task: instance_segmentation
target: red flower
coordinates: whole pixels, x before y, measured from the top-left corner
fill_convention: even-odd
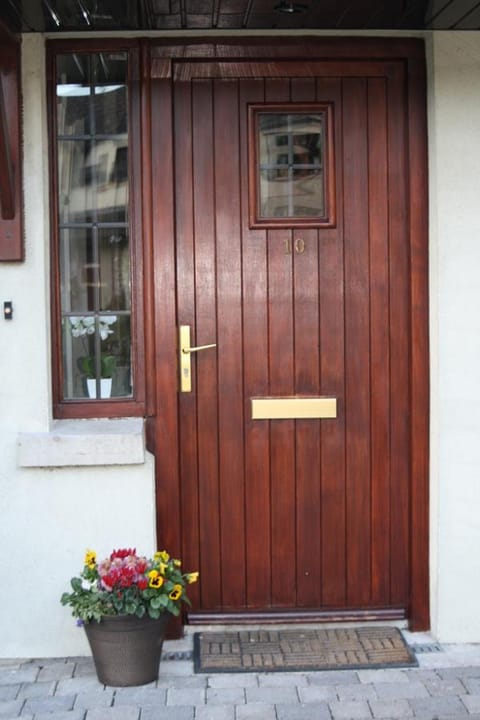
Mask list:
[[[136,549],[134,548],[132,549],[121,549],[115,550],[111,553],[110,558],[110,560],[115,560],[113,559],[117,558],[123,559],[131,555],[135,555],[136,553]]]
[[[137,585],[140,590],[145,590],[148,586],[148,582],[146,578],[144,577],[142,577],[137,580]]]

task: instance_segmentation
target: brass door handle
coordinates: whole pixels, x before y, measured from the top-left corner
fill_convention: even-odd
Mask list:
[[[182,353],[186,354],[196,352],[202,350],[216,347],[216,343],[213,343],[209,344],[192,347],[182,347]]]
[[[190,346],[190,325],[181,325],[179,328],[179,362],[180,384],[180,392],[191,392],[191,354],[200,351],[216,347],[216,343],[212,343],[198,346]]]

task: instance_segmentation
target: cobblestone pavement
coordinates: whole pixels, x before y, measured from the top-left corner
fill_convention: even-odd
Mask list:
[[[430,640],[406,633],[409,642],[418,647],[419,668],[403,669],[282,673],[258,673],[195,675],[191,660],[168,659],[174,656],[182,657],[186,640],[166,643],[158,681],[146,686],[130,688],[106,687],[98,683],[91,658],[65,658],[0,660],[0,719],[5,720],[154,720],[342,720],[417,718],[424,720],[480,720],[480,645],[451,645],[437,646]]]

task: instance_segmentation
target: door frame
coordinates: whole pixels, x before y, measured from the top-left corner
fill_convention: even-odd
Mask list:
[[[430,626],[429,593],[429,370],[427,133],[425,51],[423,40],[390,38],[334,38],[314,37],[276,38],[269,36],[268,40],[261,38],[205,38],[146,41],[143,46],[143,81],[140,89],[142,106],[142,151],[144,239],[145,284],[146,330],[146,357],[150,359],[147,374],[147,445],[156,460],[156,509],[158,542],[177,554],[181,553],[181,527],[170,518],[180,518],[179,427],[176,316],[175,273],[175,242],[172,101],[174,71],[185,61],[224,61],[282,59],[308,62],[311,58],[329,60],[399,59],[404,63],[407,82],[406,164],[408,168],[407,187],[410,270],[409,284],[411,348],[409,361],[410,381],[410,566],[411,570],[408,621],[411,630],[427,630]],[[154,162],[153,157],[162,158],[162,162]]]

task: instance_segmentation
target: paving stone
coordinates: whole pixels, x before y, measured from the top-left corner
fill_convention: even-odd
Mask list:
[[[141,709],[141,716],[140,720],[194,720],[194,707],[177,706],[173,712],[171,707],[166,707],[146,706]],[[99,718],[95,720],[104,720]],[[91,720],[87,716],[87,720]]]
[[[333,701],[328,704],[334,720],[358,720],[366,718],[371,718],[372,716],[368,703],[364,701]]]
[[[76,677],[72,678],[64,679],[58,681],[55,692],[55,695],[60,695],[84,692],[96,692],[100,693],[104,692],[105,686],[99,682],[97,678],[89,677]]]
[[[208,688],[206,692],[206,700],[207,704],[218,705],[239,705],[245,703],[245,689],[241,687],[234,688]]]
[[[458,697],[452,696],[438,696],[440,697],[418,698],[410,699],[409,702],[414,711],[414,714],[420,718],[428,718],[433,716],[440,720],[446,716],[451,715],[463,716],[467,714],[466,707]]]
[[[53,680],[49,682],[23,683],[21,686],[18,694],[18,698],[29,698],[54,695],[56,684]]]
[[[26,682],[33,682],[36,680],[39,671],[37,667],[33,666],[27,667],[19,667],[18,669],[14,668],[0,669],[0,686],[19,684]]]
[[[59,680],[66,678],[71,678],[75,669],[75,663],[72,662],[68,663],[53,663],[40,668],[38,675],[38,681]]]
[[[140,708],[133,706],[119,706],[110,708],[98,707],[87,711],[85,718],[85,720],[139,720],[140,712]],[[56,720],[56,718],[51,718],[51,720]]]
[[[480,694],[475,694],[473,695],[461,695],[460,698],[467,708],[470,713],[480,713]]]
[[[438,678],[437,679],[424,681],[424,684],[430,695],[435,696],[461,695],[461,694],[465,693],[465,685],[458,679],[443,680]]]
[[[140,687],[133,687],[117,688],[114,695],[114,705],[133,705],[164,706],[166,703],[166,689],[146,686]]]
[[[23,663],[19,660],[18,659],[0,658],[0,670],[5,668],[18,670]]]
[[[409,669],[403,671],[408,680],[409,681],[426,683],[424,682],[431,681],[433,682],[437,680],[442,679],[437,669],[423,669],[417,668],[413,670]]]
[[[260,677],[252,673],[239,673],[241,674],[233,673],[226,673],[224,674],[220,674],[208,676],[208,687],[217,688],[240,687],[244,688],[249,687],[258,687],[260,681]]]
[[[0,719],[9,716],[15,717],[21,713],[22,707],[24,703],[24,700],[14,700],[10,700],[0,701]]]
[[[160,677],[177,676],[193,676],[193,661],[166,661],[162,660],[160,666]]]
[[[0,686],[0,701],[12,700],[16,698],[20,690],[21,686],[19,683],[14,685],[6,685]]]
[[[423,683],[412,681],[408,683],[380,683],[373,685],[380,700],[381,699],[395,699],[424,698],[430,697]]]
[[[357,700],[362,700],[377,699],[378,697],[374,685],[359,684],[357,685],[349,685],[337,686],[336,689],[337,694],[340,701]]]
[[[235,707],[232,705],[219,705],[217,706],[197,706],[195,709],[195,720],[235,720]]]
[[[317,685],[319,686],[298,687],[298,692],[301,703],[310,703],[331,700],[337,700],[338,697],[334,686],[328,685],[323,686]]]
[[[205,703],[205,690],[194,688],[187,688],[183,689],[179,688],[169,688],[167,691],[167,705],[184,705],[189,706],[194,705],[201,705]]]
[[[80,677],[88,675],[95,675],[96,677],[96,672],[93,660],[91,659],[87,659],[77,662],[75,662],[74,677]]]
[[[280,720],[331,720],[331,715],[327,703],[312,703],[310,704],[299,704],[295,705],[289,704],[282,704],[276,705],[277,719]]]
[[[369,703],[374,718],[407,718],[413,716],[413,711],[407,700],[370,700]]]
[[[275,673],[263,673],[258,675],[258,682],[259,686],[271,687],[278,686],[283,687],[288,686],[299,687],[308,685],[308,680],[305,674],[297,673],[289,673],[277,672]]]
[[[277,720],[277,714],[274,706],[263,703],[250,703],[247,705],[240,705],[236,707],[236,720]]]
[[[358,670],[357,673],[360,682],[365,684],[385,682],[407,682],[410,680],[404,670],[393,669],[386,669]]]
[[[86,692],[79,693],[76,697],[74,705],[74,709],[89,709],[95,707],[108,707],[112,706],[114,694],[112,690],[107,690],[101,693],[95,692],[90,693]]]
[[[342,670],[334,670],[330,671],[321,671],[313,673],[306,673],[307,680],[311,684],[319,684],[323,685],[332,684],[334,685],[359,683],[360,681],[356,671]]]
[[[443,679],[460,678],[460,679],[467,678],[480,678],[480,665],[478,666],[460,666],[444,668],[438,668],[436,671],[439,676]]]
[[[57,712],[53,713],[49,712],[35,713],[35,720],[84,720],[86,712],[84,709],[77,709],[79,710]],[[24,717],[22,713],[21,720],[24,720]]]
[[[204,675],[192,675],[191,677],[181,676],[171,676],[167,678],[160,677],[156,683],[156,687],[161,688],[168,688],[172,687],[183,688],[199,688],[206,689],[208,682],[208,676]]]
[[[278,703],[283,704],[299,702],[299,698],[296,688],[290,687],[283,688],[279,687],[253,687],[251,688],[246,688],[246,699],[247,703],[254,702],[261,702],[272,705]]]
[[[68,710],[72,710],[76,695],[60,695],[62,696],[28,698],[25,702],[24,711],[28,713],[32,712],[35,714],[43,712],[57,712]]]
[[[480,694],[480,678],[462,677],[461,681],[464,686],[470,694]],[[460,679],[456,678],[458,680]]]

